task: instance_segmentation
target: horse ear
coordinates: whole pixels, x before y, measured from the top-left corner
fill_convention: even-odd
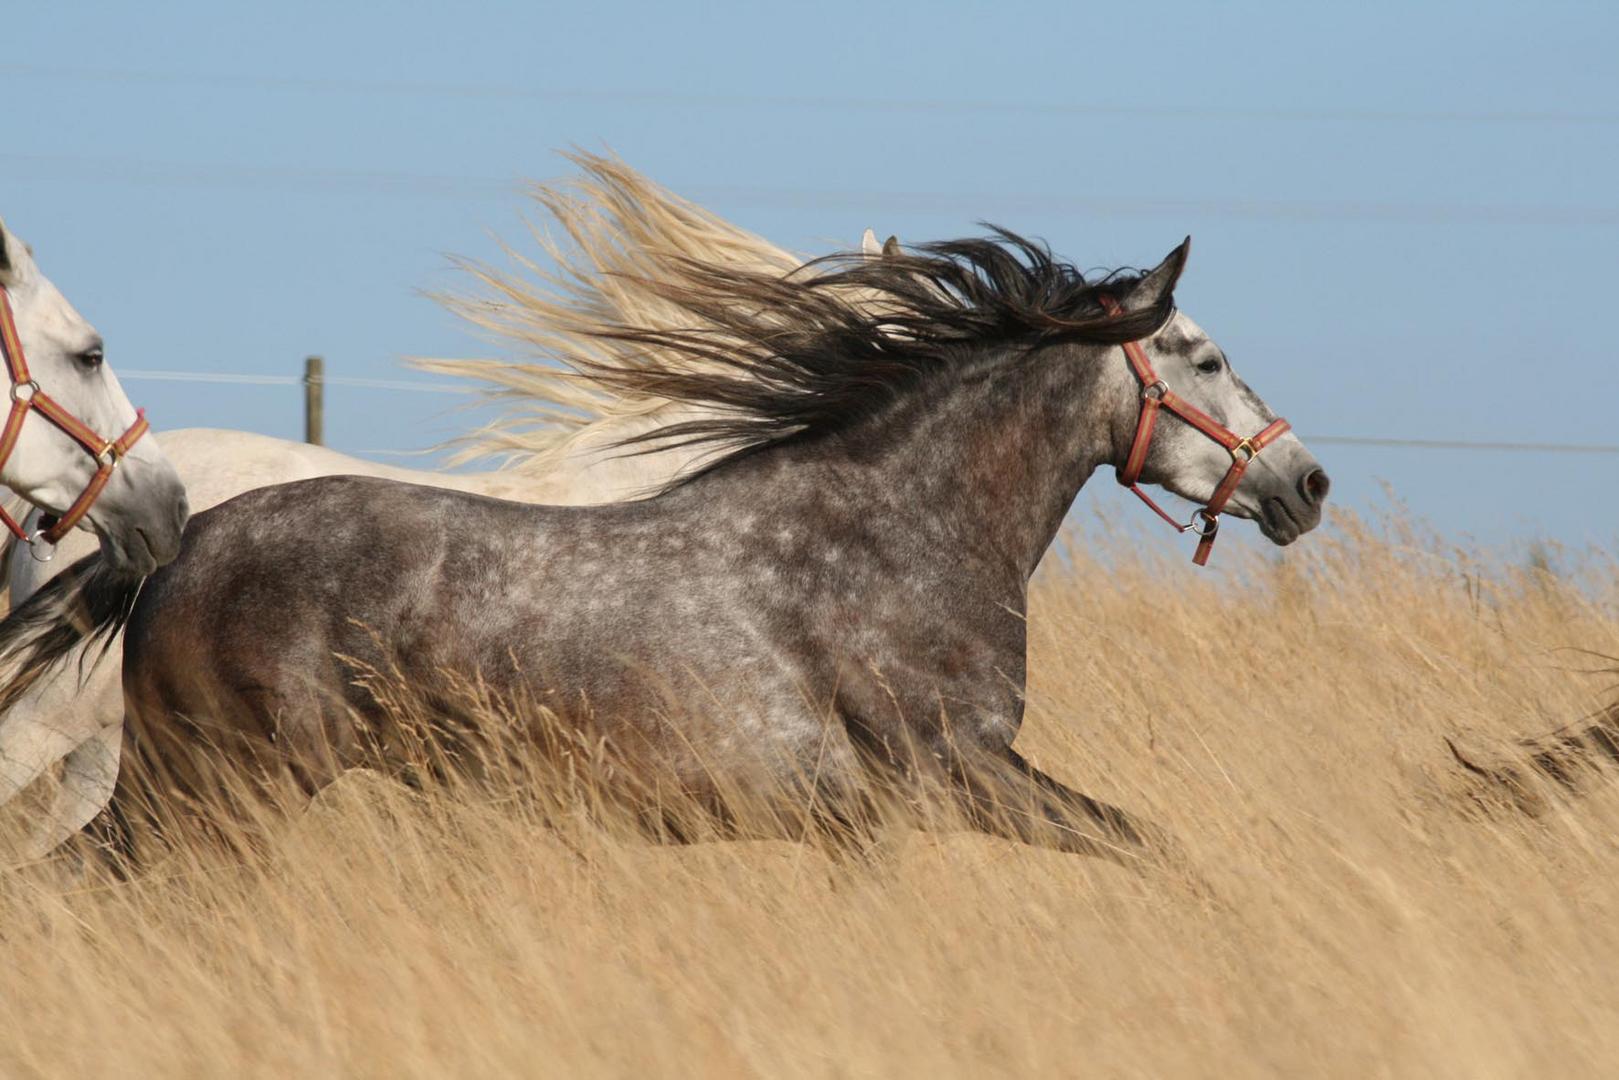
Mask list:
[[[891,257],[898,256],[902,254],[900,243],[896,235],[890,235],[882,246],[882,252],[884,256]]]
[[[882,249],[878,242],[874,232],[871,228],[866,228],[862,236],[861,243],[861,252],[868,257],[876,257],[882,254]]]
[[[10,235],[6,229],[3,221],[0,221],[0,279],[9,278],[12,268],[12,261],[10,248],[12,244],[16,242]]]
[[[1189,254],[1191,238],[1187,236],[1180,246],[1169,253],[1159,265],[1140,279],[1123,299],[1121,307],[1127,312],[1149,310],[1158,306],[1172,294],[1184,268]]]

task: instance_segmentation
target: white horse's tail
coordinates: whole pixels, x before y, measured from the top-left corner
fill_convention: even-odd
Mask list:
[[[127,620],[144,581],[115,570],[98,553],[75,562],[0,620],[0,671],[5,673],[0,683],[0,718],[34,685],[82,647],[81,665],[99,658],[93,646],[100,641],[104,651]]]

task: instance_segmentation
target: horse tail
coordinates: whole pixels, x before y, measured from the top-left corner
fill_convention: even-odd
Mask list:
[[[1487,786],[1508,796],[1519,808],[1536,817],[1549,807],[1543,793],[1555,787],[1572,796],[1584,795],[1604,777],[1613,777],[1613,768],[1619,765],[1619,701],[1615,701],[1580,721],[1539,736],[1518,740],[1510,752],[1494,762],[1475,762],[1452,743],[1451,752],[1464,769],[1483,780]]]
[[[0,672],[7,672],[0,684],[0,716],[7,712],[17,700],[82,646],[81,676],[86,666],[100,659],[129,618],[144,580],[132,577],[106,564],[98,553],[78,561],[42,587],[0,621]],[[99,640],[101,650],[92,648]]]

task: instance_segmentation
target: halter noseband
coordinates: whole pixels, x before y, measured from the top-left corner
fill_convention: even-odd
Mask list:
[[[1193,560],[1196,565],[1206,565],[1219,527],[1218,517],[1234,493],[1249,464],[1265,448],[1290,429],[1290,423],[1279,417],[1254,436],[1243,439],[1173,392],[1156,373],[1138,339],[1121,344],[1132,371],[1141,386],[1141,407],[1131,447],[1124,466],[1117,470],[1117,478],[1166,522],[1181,532],[1196,531],[1200,537]],[[1204,507],[1197,510],[1191,521],[1182,524],[1168,514],[1137,484],[1146,460],[1160,409],[1166,409],[1196,430],[1222,446],[1232,455],[1232,464]],[[1116,299],[1106,296],[1100,299],[1105,310],[1116,317],[1122,310]]]
[[[150,428],[143,411],[138,409],[136,422],[115,440],[105,440],[47,394],[30,375],[6,288],[0,285],[0,348],[10,382],[11,407],[0,433],[0,470],[5,466],[15,446],[28,413],[34,411],[69,436],[96,461],[98,468],[80,495],[55,523],[32,537],[0,506],[0,522],[18,539],[35,546],[40,539],[53,546],[83,519],[110,479],[120,460]]]

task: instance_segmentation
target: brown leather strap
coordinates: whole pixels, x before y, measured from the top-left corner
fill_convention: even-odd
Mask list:
[[[3,428],[0,432],[0,467],[8,460],[14,449],[30,406],[28,399],[20,399],[14,398]]]
[[[101,464],[85,489],[58,521],[40,535],[46,542],[54,545],[80,522],[111,478],[119,462],[133,444],[150,429],[143,410],[137,410],[137,421],[119,439],[109,444],[97,459]]]
[[[1144,467],[1148,450],[1153,436],[1160,405],[1159,398],[1144,395],[1131,448],[1124,467],[1118,471],[1118,479],[1121,484],[1133,487],[1137,482]]]
[[[1236,489],[1244,472],[1261,450],[1290,429],[1290,425],[1284,420],[1278,419],[1270,424],[1258,435],[1248,440],[1243,440],[1235,447],[1231,448],[1233,462],[1225,477],[1217,487],[1207,506],[1208,513],[1219,514]]]
[[[1198,530],[1200,538],[1193,559],[1195,565],[1206,566],[1219,525],[1218,517],[1235,492],[1247,468],[1258,453],[1290,429],[1288,421],[1278,418],[1248,440],[1239,436],[1178,395],[1158,376],[1139,340],[1131,340],[1122,345],[1132,372],[1141,385],[1141,407],[1132,441],[1124,465],[1117,470],[1118,481],[1127,487],[1161,518],[1180,532]],[[1232,464],[1206,504],[1183,526],[1138,486],[1161,410],[1167,410],[1232,454]],[[1116,299],[1105,295],[1099,298],[1104,309],[1115,318],[1123,311]]]
[[[1188,402],[1171,391],[1164,394],[1164,406],[1184,421],[1212,440],[1220,444],[1228,450],[1234,450],[1242,441],[1240,437]]]
[[[136,421],[115,440],[106,440],[44,392],[30,375],[7,290],[0,285],[0,349],[11,384],[10,393],[12,404],[0,433],[0,470],[4,467],[15,447],[28,414],[33,411],[65,433],[89,453],[99,466],[88,484],[58,521],[39,536],[54,545],[83,519],[108,483],[119,462],[150,428],[143,410],[138,409]],[[0,520],[13,535],[25,541],[30,541],[25,530],[1,507]]]
[[[1219,523],[1218,518],[1200,511],[1204,518],[1207,527],[1201,532],[1199,541],[1194,554],[1193,560],[1194,564],[1201,567],[1206,566],[1211,553],[1213,544],[1219,529]]]
[[[59,520],[39,535],[48,543],[55,545],[87,514],[93,503],[110,480],[115,466],[109,462],[97,469],[90,482]]]
[[[3,350],[7,370],[13,384],[26,383],[30,381],[28,371],[7,290],[0,285],[0,350]]]
[[[98,460],[110,450],[112,442],[103,438],[75,417],[42,390],[33,395],[32,408],[78,443]]]

